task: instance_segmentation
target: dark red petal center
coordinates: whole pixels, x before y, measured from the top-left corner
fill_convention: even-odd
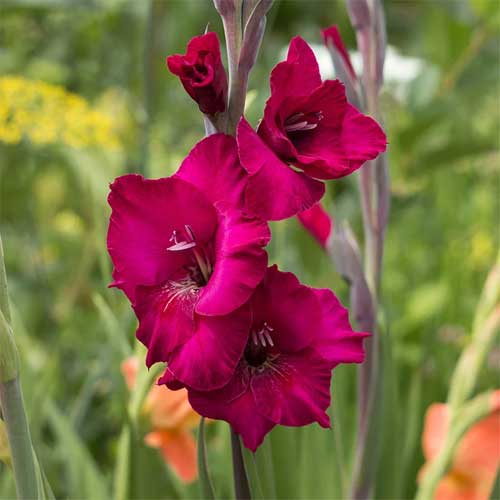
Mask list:
[[[253,329],[250,336],[244,353],[244,357],[249,366],[256,368],[263,367],[266,362],[271,358],[275,356],[274,342],[272,337],[274,329],[265,322],[260,327]]]

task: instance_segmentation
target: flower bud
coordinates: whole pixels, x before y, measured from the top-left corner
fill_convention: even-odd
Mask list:
[[[356,31],[364,30],[369,27],[371,21],[370,10],[368,0],[347,0],[347,8],[350,20],[353,27]]]
[[[266,20],[266,15],[274,0],[261,0],[257,3],[253,1],[248,3],[256,4],[248,15],[248,18],[245,24],[243,39],[239,60],[239,65],[242,70],[246,72],[246,76],[255,63],[256,59],[261,43],[265,28]]]
[[[214,5],[220,16],[224,17],[225,16],[235,11],[237,7],[241,8],[241,0],[214,0]]]
[[[374,319],[375,318],[373,309],[372,298],[365,278],[358,244],[350,227],[345,221],[343,224],[335,225],[329,248],[330,255],[338,272],[350,285],[350,302],[356,323],[357,328],[367,332],[373,333]]]
[[[359,109],[361,100],[360,95],[359,83],[348,52],[339,33],[338,27],[334,25],[321,31],[324,42],[331,55],[335,70],[336,75],[344,84],[349,102]]]
[[[227,98],[227,79],[221,57],[219,40],[216,33],[210,32],[203,35],[192,38],[188,44],[186,55],[177,54],[167,57],[167,66],[172,73],[180,78],[182,84],[189,95],[197,102],[200,109],[204,114],[211,115],[225,111]]]

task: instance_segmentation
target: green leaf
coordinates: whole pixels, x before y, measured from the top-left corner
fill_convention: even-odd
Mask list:
[[[200,421],[198,435],[198,459],[199,481],[201,490],[202,498],[210,500],[215,499],[214,489],[209,475],[206,451],[205,436],[205,419],[203,416]]]
[[[276,498],[276,491],[274,479],[274,471],[271,448],[271,442],[267,438],[254,453],[242,446],[243,457],[253,499],[261,499]]]
[[[132,354],[132,351],[122,327],[118,319],[109,306],[101,294],[95,292],[92,297],[93,302],[97,309],[103,325],[104,331],[108,336],[110,342],[122,356],[124,359]]]
[[[67,473],[69,497],[74,498],[91,498],[94,500],[108,500],[110,497],[106,481],[98,469],[93,458],[76,432],[72,427],[66,416],[60,412],[56,406],[50,402],[48,405],[48,420],[56,436],[59,452]]]

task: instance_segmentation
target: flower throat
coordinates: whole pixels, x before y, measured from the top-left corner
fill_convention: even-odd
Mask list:
[[[197,243],[195,234],[191,226],[186,224],[182,230],[174,230],[169,240],[173,244],[167,248],[167,251],[177,252],[186,251],[190,251],[194,258],[196,265],[195,269],[190,269],[191,277],[202,286],[206,285],[213,271],[212,264],[204,248]]]

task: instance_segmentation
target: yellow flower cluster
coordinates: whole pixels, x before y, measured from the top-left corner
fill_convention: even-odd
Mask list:
[[[83,98],[73,93],[66,91],[63,87],[17,76],[5,76],[0,78],[0,141],[11,144],[18,144],[24,137],[37,144],[45,144],[62,143],[75,148],[96,147],[107,149],[116,149],[120,147],[120,142],[117,133],[117,128],[112,117],[94,108]]]

